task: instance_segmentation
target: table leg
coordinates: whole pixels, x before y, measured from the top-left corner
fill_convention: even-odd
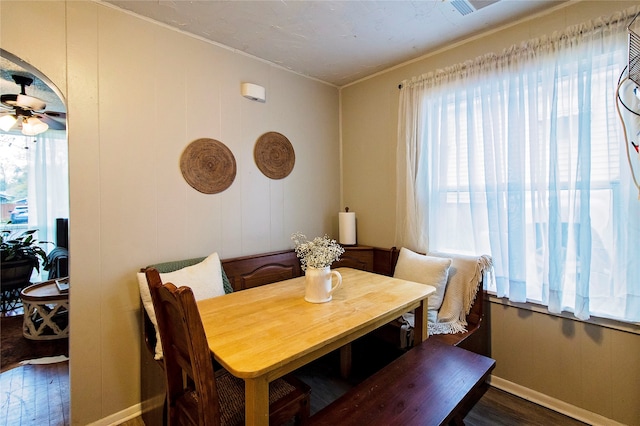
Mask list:
[[[415,309],[414,326],[414,346],[426,340],[428,337],[427,319],[428,299],[426,298],[421,301],[420,306]]]
[[[350,342],[340,348],[340,370],[342,378],[347,378],[350,376],[352,364],[352,347]]]
[[[257,377],[250,379],[245,379],[245,425],[269,425],[269,383],[266,377]]]

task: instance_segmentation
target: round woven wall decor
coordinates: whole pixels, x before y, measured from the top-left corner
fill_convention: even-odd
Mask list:
[[[289,140],[283,135],[277,132],[267,132],[259,137],[254,148],[254,158],[257,166],[264,175],[272,179],[281,179],[289,175],[294,166],[295,160],[295,152]]]
[[[236,163],[233,155],[226,145],[219,141],[212,139],[202,138],[194,141],[186,147],[181,156],[180,163],[180,167],[184,178],[188,184],[198,191],[207,194],[213,194],[221,192],[228,188],[234,180],[236,175]]]

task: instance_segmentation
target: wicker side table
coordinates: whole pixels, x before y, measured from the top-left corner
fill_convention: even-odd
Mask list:
[[[33,340],[51,340],[69,337],[69,319],[68,315],[69,307],[69,295],[68,290],[60,290],[55,279],[34,284],[23,289],[21,293],[24,309],[23,332],[24,337]],[[64,278],[57,281],[63,282]]]

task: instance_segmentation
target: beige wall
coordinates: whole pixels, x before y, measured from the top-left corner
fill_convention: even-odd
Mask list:
[[[639,4],[635,1],[582,1],[536,18],[520,22],[513,26],[479,36],[429,56],[341,89],[341,111],[343,176],[342,203],[350,206],[358,215],[358,239],[359,243],[387,247],[394,245],[395,227],[395,154],[398,96],[398,85],[402,80],[476,57],[489,52],[499,52],[510,45],[582,22]],[[608,329],[494,304],[492,308],[493,355],[497,361],[495,376],[546,395],[553,399],[597,414],[627,424],[640,424],[640,378],[639,335]]]
[[[69,118],[71,307],[71,412],[73,425],[115,421],[140,409],[139,355],[140,347],[139,296],[135,274],[140,267],[151,263],[205,255],[217,250],[222,258],[291,248],[290,233],[300,231],[312,236],[328,233],[336,236],[340,186],[339,175],[338,89],[93,2],[81,1],[58,2],[4,1],[0,3],[0,46],[37,68],[54,82],[66,98]],[[204,195],[185,184],[178,166],[181,152],[191,140],[203,137],[219,139],[231,149],[237,161],[237,177],[229,189],[217,195]],[[269,180],[257,169],[253,160],[253,147],[257,138],[266,131],[278,131],[290,138],[297,159],[292,173],[283,180]],[[266,87],[267,103],[252,102],[240,96],[240,82],[252,82]]]
[[[608,424],[601,416],[628,425],[640,425],[640,335],[582,322],[492,303],[491,311],[492,356],[496,361],[496,367],[492,375],[502,380],[493,380],[493,384],[540,403],[546,403],[557,410],[580,416],[590,424]],[[565,402],[573,407],[564,406]]]

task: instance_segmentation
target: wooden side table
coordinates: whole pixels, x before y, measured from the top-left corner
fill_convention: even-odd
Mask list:
[[[68,283],[68,278],[61,278],[42,282],[34,284],[23,289],[21,293],[24,309],[23,332],[24,337],[33,340],[50,340],[64,338],[68,337],[69,333],[69,296],[68,289],[60,289],[56,281]]]

